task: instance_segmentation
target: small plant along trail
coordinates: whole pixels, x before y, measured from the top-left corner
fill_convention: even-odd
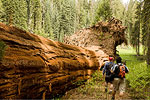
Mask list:
[[[106,93],[105,90],[105,83],[103,78],[102,77],[102,72],[100,71],[98,71],[94,73],[91,79],[87,81],[84,85],[82,85],[79,87],[71,90],[67,92],[66,93],[61,99],[89,99],[87,100],[91,99],[94,99],[111,100],[111,94]],[[124,98],[120,98],[118,94],[119,94],[117,91],[116,95],[116,100],[119,99],[131,99],[130,96],[130,94],[128,92],[128,87],[127,90],[123,97]],[[75,83],[78,84],[82,84],[82,82],[78,82],[80,83]]]

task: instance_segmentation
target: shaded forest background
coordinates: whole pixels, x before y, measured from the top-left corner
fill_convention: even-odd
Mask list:
[[[130,0],[129,4],[124,4],[123,5],[122,0],[0,0],[0,22],[18,27],[29,32],[38,34],[51,39],[58,41],[63,42],[64,36],[66,35],[70,35],[74,33],[79,29],[88,27],[98,22],[99,21],[106,21],[112,17],[112,16],[122,21],[123,25],[127,26],[126,36],[128,40],[128,43],[136,49],[137,56],[141,55],[140,54],[140,47],[142,47],[143,54],[146,55],[146,60],[148,65],[150,65],[150,52],[150,9],[150,1],[148,0]]]

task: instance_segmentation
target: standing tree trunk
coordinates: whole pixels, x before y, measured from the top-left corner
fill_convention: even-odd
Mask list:
[[[27,6],[27,26],[29,27],[30,14],[30,0],[26,0]]]
[[[147,49],[148,47],[147,52],[147,65],[150,66],[150,27],[149,29],[150,25],[150,20],[148,26],[148,30],[147,37],[148,35],[147,40]]]
[[[33,25],[34,32],[35,32],[37,24],[36,26],[37,22],[36,21],[36,13],[33,14],[34,18],[34,27]]]
[[[137,50],[137,56],[141,55],[140,54],[140,33],[138,31],[137,41],[136,50],[137,48],[136,52]]]

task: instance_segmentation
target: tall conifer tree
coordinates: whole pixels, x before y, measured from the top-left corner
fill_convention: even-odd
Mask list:
[[[96,13],[97,11],[94,21],[94,25],[97,21],[101,20],[104,20],[105,21],[109,19],[112,15],[112,11],[110,7],[110,0],[100,0],[98,7]]]
[[[120,1],[122,0],[111,0],[110,6],[112,10],[112,16],[113,16],[118,19],[122,20],[124,17],[124,15],[123,15],[125,7],[124,6],[122,2]]]
[[[150,20],[149,15],[150,17],[150,10],[149,12],[150,6],[150,1],[148,0],[144,0],[144,3],[142,13],[143,23],[143,27],[142,25],[143,29],[142,31],[143,35],[142,33],[143,36],[142,41],[143,39],[143,43],[147,49],[147,54],[146,52],[147,56],[147,63],[150,67]]]
[[[31,12],[31,23],[30,27],[32,31],[39,34],[42,33],[43,29],[42,31],[42,9],[40,0],[31,0],[31,4],[30,9],[32,9]]]
[[[16,26],[23,29],[27,29],[27,25],[26,21],[27,15],[26,11],[27,13],[26,8],[26,4],[24,0],[2,0],[3,7],[5,12],[5,15],[6,23],[12,25]]]
[[[41,11],[45,14],[41,14],[44,16],[42,16],[43,20],[43,25],[46,36],[52,39],[53,39],[53,31],[52,27],[51,14],[50,16],[51,12],[51,4],[50,0],[46,0],[44,4],[45,7],[42,9],[45,11]]]
[[[135,22],[132,34],[131,39],[131,43],[136,49],[137,56],[141,55],[140,54],[140,41],[141,27],[141,4],[142,3],[138,2],[135,14],[136,14],[135,19],[136,19]]]
[[[0,22],[5,22],[5,15],[4,17],[5,14],[2,2],[0,0]]]

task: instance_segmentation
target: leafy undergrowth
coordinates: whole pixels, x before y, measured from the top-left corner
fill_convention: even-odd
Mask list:
[[[124,59],[122,60],[126,60],[126,64],[128,67],[130,72],[126,76],[126,78],[128,82],[128,92],[130,92],[131,97],[134,99],[150,99],[150,72],[147,66],[145,61],[145,57],[143,56],[136,56],[135,50],[131,49],[133,48],[120,49],[122,48],[118,49],[120,56]]]
[[[66,95],[61,98],[64,99],[94,99],[105,98],[103,94],[102,95],[103,91],[103,86],[101,85],[105,82],[102,80],[102,76],[100,71],[99,73],[98,71],[94,73],[91,79],[86,82],[85,84],[81,83],[79,84],[84,84],[79,87],[70,91],[66,92]]]
[[[111,94],[105,93],[104,90],[105,90],[104,79],[102,77],[102,72],[100,71],[96,71],[92,76],[92,78],[85,83],[86,84],[80,86],[80,87],[73,89],[67,92],[66,93],[61,99],[86,99],[84,100],[88,99],[86,100],[96,99],[105,100],[103,99],[111,100]],[[130,99],[130,97],[128,93],[125,93],[124,97],[122,98],[126,99]],[[119,99],[120,99],[118,95],[118,94],[117,92],[116,98]],[[78,83],[81,84],[83,83]]]

